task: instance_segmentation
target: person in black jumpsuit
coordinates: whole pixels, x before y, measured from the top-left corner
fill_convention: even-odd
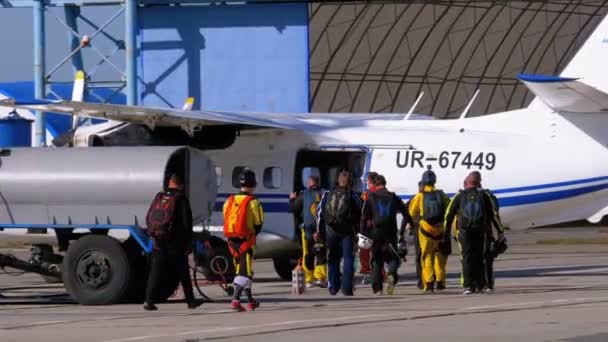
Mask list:
[[[150,271],[148,277],[144,309],[150,311],[157,310],[154,300],[161,286],[162,286],[169,269],[175,268],[184,292],[185,298],[189,309],[193,309],[203,304],[203,299],[195,299],[193,291],[188,260],[188,256],[191,252],[192,240],[192,213],[190,203],[183,190],[183,183],[178,175],[172,175],[164,195],[175,197],[175,201],[173,225],[167,238],[161,241],[156,239],[154,242],[154,247],[149,259],[149,267]]]

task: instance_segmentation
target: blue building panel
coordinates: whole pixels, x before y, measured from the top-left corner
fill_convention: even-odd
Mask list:
[[[140,27],[138,68],[140,83],[138,87],[139,103],[144,105],[180,107],[188,96],[195,97],[195,109],[248,111],[305,112],[309,110],[308,99],[308,8],[305,3],[297,4],[263,4],[217,5],[190,7],[148,7],[140,9],[139,21]]]

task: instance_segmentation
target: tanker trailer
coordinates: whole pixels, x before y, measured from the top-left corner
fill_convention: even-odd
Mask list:
[[[0,266],[9,266],[52,277],[61,277],[68,293],[79,303],[87,305],[103,305],[126,301],[138,301],[143,298],[147,272],[145,255],[150,252],[152,247],[145,231],[145,216],[155,194],[165,188],[171,174],[178,173],[185,181],[185,190],[191,201],[194,223],[200,223],[209,218],[214,208],[217,188],[214,166],[202,151],[186,147],[97,147],[93,148],[13,148],[0,150],[0,229],[53,229],[60,254],[54,254],[51,246],[35,246],[47,256],[24,261],[0,253]],[[168,273],[157,299],[164,300],[174,292],[179,280]],[[113,237],[109,233],[117,230],[126,240]]]

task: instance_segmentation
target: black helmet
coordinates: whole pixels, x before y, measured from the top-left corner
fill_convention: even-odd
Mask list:
[[[404,258],[406,257],[408,252],[406,242],[404,241],[400,242],[399,241],[397,248],[398,254],[400,258]]]
[[[421,183],[424,185],[431,185],[431,186],[435,185],[437,179],[436,174],[432,171],[430,166],[429,166],[427,171],[424,172],[422,176]]]
[[[500,235],[498,239],[496,241],[496,251],[498,255],[503,254],[508,249],[507,240],[505,236],[504,235]]]
[[[240,174],[239,177],[239,182],[241,187],[254,187],[257,185],[256,176],[254,172],[250,169],[245,168]]]
[[[504,253],[508,249],[506,237],[505,238],[502,234],[499,238],[494,241],[491,242],[490,245],[489,251],[492,257],[495,258]]]

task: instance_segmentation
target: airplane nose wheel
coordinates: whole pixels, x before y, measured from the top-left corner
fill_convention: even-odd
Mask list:
[[[96,251],[90,251],[90,252],[83,254],[77,263],[77,276],[80,283],[92,289],[98,289],[104,286],[110,281],[112,272],[110,264],[106,255],[103,254]]]

